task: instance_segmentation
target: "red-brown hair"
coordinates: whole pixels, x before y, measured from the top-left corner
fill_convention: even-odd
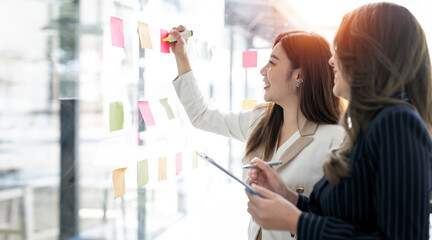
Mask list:
[[[290,31],[278,35],[274,41],[273,48],[280,42],[287,56],[291,63],[291,68],[296,69],[301,68],[301,74],[303,81],[298,89],[299,93],[299,106],[300,110],[307,120],[320,124],[337,124],[343,109],[340,99],[333,94],[332,91],[334,84],[333,80],[334,76],[332,69],[328,62],[331,56],[329,44],[324,38],[317,34],[303,31]],[[265,161],[269,161],[272,157],[281,126],[284,120],[282,107],[272,102],[268,102],[265,106],[261,106],[267,108],[264,116],[253,131],[247,142],[246,149],[245,158],[257,150],[263,153],[262,157]]]

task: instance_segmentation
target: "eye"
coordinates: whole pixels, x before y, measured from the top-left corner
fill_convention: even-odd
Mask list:
[[[274,65],[274,64],[270,59],[269,61],[270,65]]]

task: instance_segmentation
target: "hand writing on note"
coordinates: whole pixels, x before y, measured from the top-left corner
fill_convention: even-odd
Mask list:
[[[288,191],[287,187],[282,180],[276,171],[265,163],[265,162],[260,159],[255,157],[249,164],[256,164],[258,168],[251,169],[248,174],[249,179],[247,183],[250,185],[255,184],[263,187],[281,195],[286,196]]]
[[[186,30],[185,26],[181,25],[177,26],[179,27],[173,27],[170,33],[169,34],[174,36],[177,41],[169,43],[170,45],[171,51],[177,56],[185,56],[186,54],[186,44],[187,40],[182,37],[180,33]]]

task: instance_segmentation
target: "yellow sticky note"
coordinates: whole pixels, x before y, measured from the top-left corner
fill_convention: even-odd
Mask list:
[[[198,167],[198,156],[196,152],[198,151],[196,150],[195,149],[192,153],[192,169],[194,169]]]
[[[253,99],[245,99],[243,100],[242,101],[242,110],[246,111],[247,110],[253,109],[257,104],[257,100]]]
[[[137,174],[138,188],[139,188],[147,184],[149,180],[148,165],[148,161],[146,158],[145,160],[139,161],[137,164]]]
[[[113,177],[114,195],[114,199],[116,199],[125,194],[125,179],[124,175],[126,168],[120,168],[113,171]]]
[[[109,125],[110,123],[110,132],[123,129],[124,113],[123,106],[122,102],[112,102],[114,103],[110,103],[110,120]]]
[[[169,104],[168,103],[168,98],[164,98],[159,100],[162,105],[163,106],[165,110],[169,120],[175,119],[174,114]]]
[[[140,22],[138,22],[138,30],[140,42],[140,46],[141,48],[152,49],[152,44],[149,29],[148,24]]]
[[[167,178],[167,161],[166,157],[162,157],[160,158],[159,159],[159,170],[158,179],[159,181],[166,180]]]

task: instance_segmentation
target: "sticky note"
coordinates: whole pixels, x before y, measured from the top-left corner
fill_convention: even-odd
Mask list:
[[[181,174],[182,168],[182,152],[180,152],[176,154],[176,174],[177,176],[180,172]]]
[[[170,46],[168,41],[163,41],[161,40],[165,38],[169,35],[167,30],[161,29],[160,30],[160,36],[161,48],[161,52],[164,53],[170,53],[170,51],[169,46]]]
[[[146,159],[138,162],[137,163],[137,174],[138,188],[139,188],[147,184],[149,180],[148,164],[148,160]]]
[[[246,99],[242,100],[242,110],[246,111],[247,110],[253,109],[256,105],[257,104],[257,100],[253,99]]]
[[[168,98],[164,98],[159,100],[162,105],[163,106],[165,110],[169,120],[171,120],[175,118],[174,114],[169,104],[168,103]]]
[[[123,20],[119,18],[113,17],[111,16],[110,22],[111,32],[112,45],[115,46],[123,48],[125,47],[124,43],[123,24]]]
[[[140,22],[138,22],[138,30],[140,42],[140,46],[141,48],[152,49],[152,44],[148,24]]]
[[[138,125],[139,127],[138,132],[142,132],[145,131],[145,125],[144,120],[141,113],[140,109],[138,107]]]
[[[113,170],[113,179],[114,195],[114,199],[116,199],[125,194],[125,180],[124,175],[126,168],[118,168],[120,169]]]
[[[112,102],[114,103],[110,103],[110,130],[111,132],[114,131],[123,129],[124,113],[123,106],[122,102]]]
[[[244,51],[243,54],[243,68],[256,67],[257,67],[257,51]]]
[[[198,156],[196,152],[198,150],[194,150],[192,153],[192,169],[194,169],[198,167]]]
[[[139,101],[138,104],[139,110],[143,119],[144,119],[146,126],[155,125],[154,119],[151,111],[149,105],[148,101]]]
[[[166,157],[162,157],[160,158],[159,159],[159,164],[158,179],[159,181],[166,180],[167,178],[167,161]]]

